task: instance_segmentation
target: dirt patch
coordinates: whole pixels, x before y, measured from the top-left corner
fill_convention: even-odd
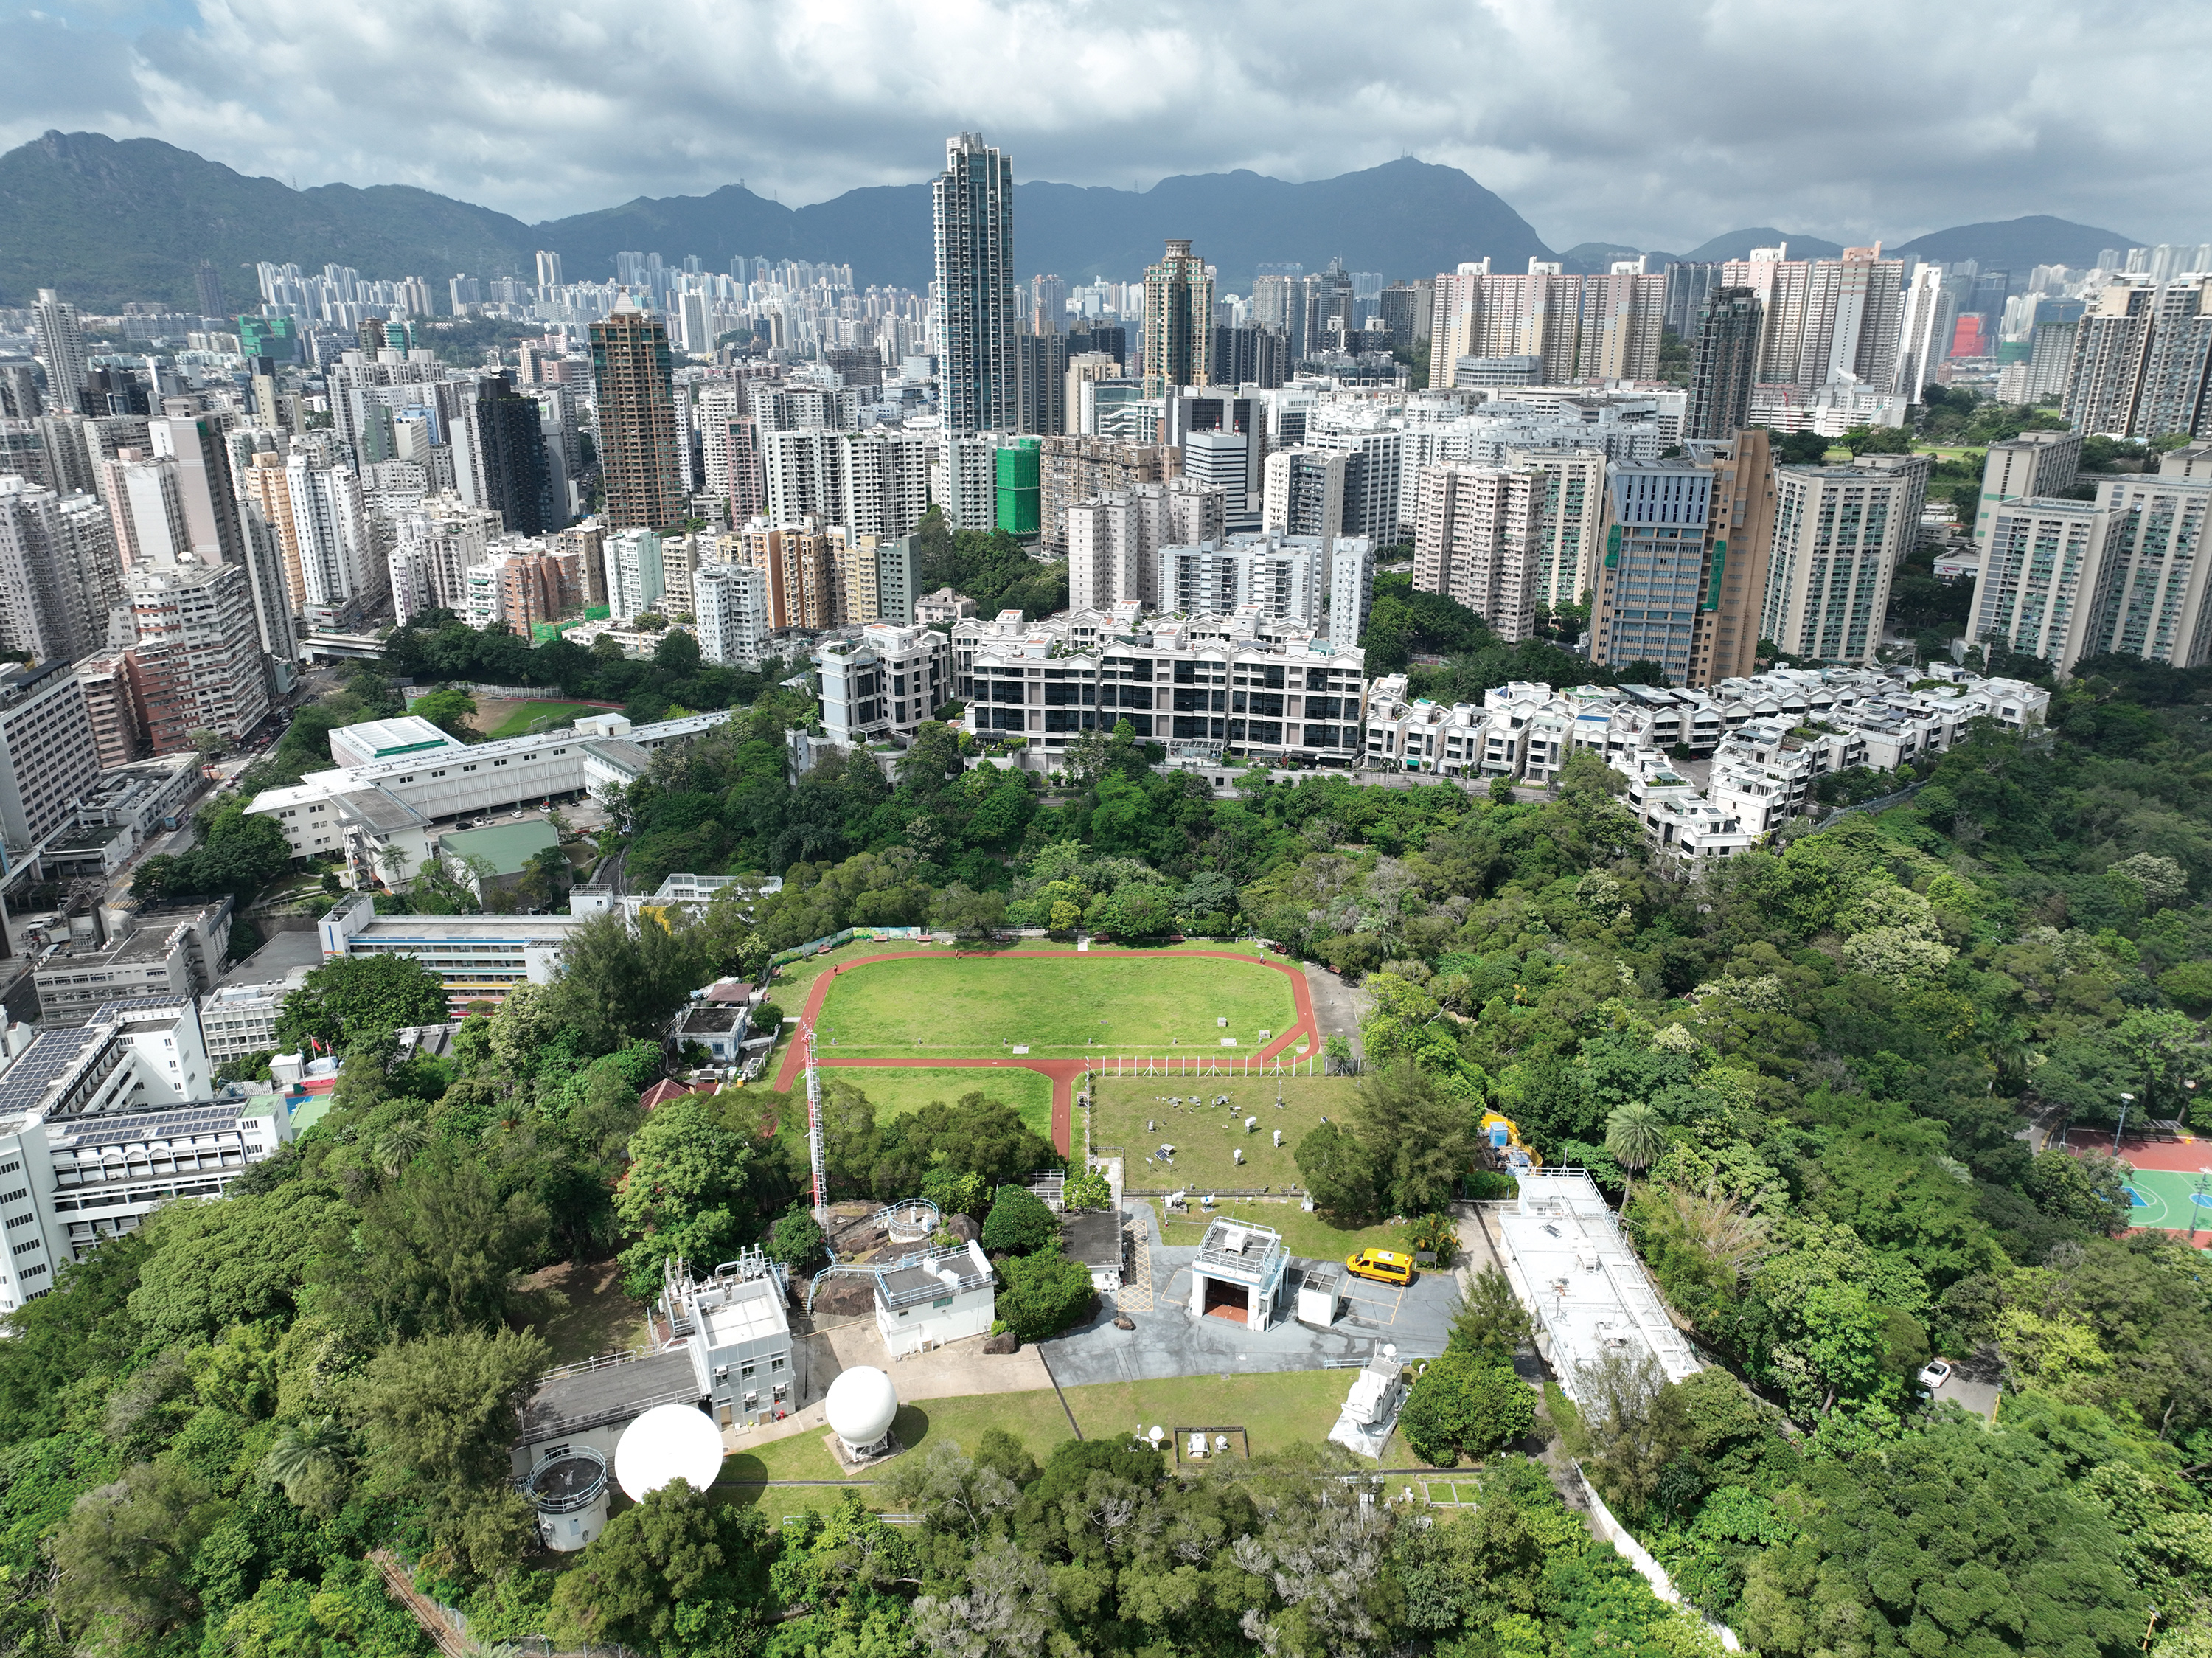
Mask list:
[[[536,1327],[551,1348],[553,1364],[571,1363],[604,1353],[628,1349],[644,1340],[646,1311],[623,1292],[619,1264],[612,1260],[584,1263],[565,1262],[543,1269],[521,1281],[526,1291],[556,1291],[567,1301],[565,1307],[542,1318]]]

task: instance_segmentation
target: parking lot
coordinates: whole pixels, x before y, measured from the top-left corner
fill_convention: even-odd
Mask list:
[[[1409,1357],[1434,1356],[1444,1348],[1460,1285],[1453,1271],[1424,1270],[1405,1288],[1340,1275],[1337,1317],[1326,1329],[1285,1320],[1264,1331],[1222,1317],[1194,1318],[1189,1310],[1195,1248],[1163,1247],[1152,1206],[1137,1202],[1126,1209],[1141,1242],[1121,1295],[1103,1296],[1100,1313],[1091,1322],[1044,1344],[1043,1352],[1061,1386],[1197,1375],[1310,1370],[1333,1363],[1355,1367],[1386,1342]],[[1125,1312],[1136,1328],[1127,1332],[1114,1327],[1116,1311]]]

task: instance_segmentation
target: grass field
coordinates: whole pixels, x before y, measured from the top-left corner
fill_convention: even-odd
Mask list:
[[[893,1428],[909,1454],[947,1437],[972,1453],[988,1429],[999,1428],[1016,1436],[1040,1461],[1070,1435],[1066,1411],[1072,1411],[1086,1439],[1142,1433],[1156,1423],[1166,1429],[1243,1426],[1255,1455],[1285,1449],[1296,1442],[1322,1441],[1334,1423],[1352,1377],[1349,1371],[1316,1371],[1225,1377],[1206,1376],[1066,1388],[1066,1411],[1052,1389],[930,1400],[901,1406]],[[816,1429],[726,1456],[715,1490],[728,1501],[762,1506],[771,1515],[834,1506],[840,1494],[836,1487],[769,1488],[757,1481],[841,1478],[842,1472]]]
[[[1281,972],[1255,964],[1207,959],[1116,959],[1109,954],[1010,954],[986,959],[885,961],[836,979],[825,1000],[818,1027],[825,1052],[891,1057],[903,1052],[987,1054],[1024,1044],[1036,1055],[1063,1058],[1114,1051],[1158,1051],[1176,1045],[1218,1053],[1223,1038],[1236,1038],[1240,1052],[1262,1045],[1261,1031],[1281,1034],[1297,1016],[1290,982]]]
[[[1136,1189],[1170,1189],[1181,1186],[1285,1189],[1299,1182],[1293,1155],[1296,1145],[1325,1115],[1340,1124],[1352,1116],[1355,1082],[1345,1077],[1230,1078],[1105,1077],[1095,1082],[1091,1133],[1094,1146],[1118,1145],[1125,1149],[1125,1186]],[[1171,1167],[1146,1162],[1163,1142],[1177,1148]],[[1242,1125],[1247,1115],[1259,1118],[1258,1130],[1248,1135]],[[1224,1094],[1233,1102],[1227,1108],[1209,1103]],[[1243,1149],[1247,1161],[1237,1166],[1231,1150]],[[1273,1133],[1281,1131],[1284,1144],[1275,1147]]]
[[[1305,1212],[1298,1204],[1248,1199],[1223,1199],[1208,1213],[1194,1206],[1189,1217],[1161,1216],[1162,1242],[1168,1247],[1196,1247],[1202,1240],[1208,1222],[1216,1214],[1268,1227],[1279,1233],[1290,1253],[1323,1259],[1340,1259],[1359,1248],[1404,1245],[1400,1229],[1383,1224],[1348,1230],[1337,1228],[1319,1214]],[[1146,1200],[1158,1213],[1164,1207],[1158,1200]]]
[[[544,729],[565,723],[586,714],[605,711],[599,704],[573,701],[552,700],[500,704],[507,712],[497,727],[486,734],[492,739],[504,739],[528,735],[533,722],[543,718],[549,722]]]
[[[1011,1066],[997,1070],[906,1068],[823,1069],[824,1082],[850,1085],[863,1093],[875,1107],[878,1123],[912,1112],[932,1100],[951,1101],[976,1090],[1013,1106],[1025,1124],[1042,1137],[1050,1138],[1053,1080],[1039,1073]]]

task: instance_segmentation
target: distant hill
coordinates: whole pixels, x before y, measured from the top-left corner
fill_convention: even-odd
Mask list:
[[[52,131],[0,156],[0,304],[28,305],[40,287],[53,287],[89,310],[112,310],[129,300],[197,308],[195,271],[204,258],[217,265],[231,307],[259,301],[249,266],[259,259],[291,260],[308,268],[335,261],[382,278],[418,274],[435,283],[456,271],[495,275],[524,270],[531,232],[516,218],[409,186],[331,185],[296,192],[274,179],[252,178],[160,141]]]
[[[1884,251],[1893,253],[1914,253],[1924,260],[1949,263],[1973,259],[1985,270],[2007,269],[2022,282],[2037,264],[2058,264],[2078,268],[2094,265],[2101,251],[2142,245],[2126,235],[2038,214],[2007,221],[1972,224],[1933,232]]]
[[[1608,274],[1613,262],[1644,257],[1649,259],[1648,271],[1654,274],[1662,273],[1665,264],[1680,257],[1663,251],[1640,249],[1625,245],[1593,241],[1578,244],[1557,254],[1567,275]]]
[[[0,305],[25,306],[39,287],[54,287],[91,311],[111,311],[132,300],[197,308],[196,269],[203,259],[216,264],[234,309],[256,299],[251,265],[258,259],[351,265],[370,278],[423,276],[438,293],[451,273],[532,275],[537,248],[560,251],[570,279],[606,279],[620,250],[656,251],[672,261],[695,253],[713,270],[739,254],[850,263],[858,282],[923,289],[933,277],[927,184],[866,187],[794,210],[732,184],[700,197],[647,198],[532,226],[504,214],[409,186],[327,185],[298,192],[271,178],[254,178],[159,141],[52,131],[0,157]],[[1554,255],[1523,216],[1462,170],[1407,158],[1327,180],[1293,184],[1248,171],[1169,177],[1143,192],[1033,181],[1016,186],[1014,244],[1018,273],[1056,272],[1073,284],[1101,275],[1132,281],[1172,237],[1190,237],[1230,292],[1248,292],[1257,265],[1296,263],[1317,271],[1333,257],[1392,281],[1433,274],[1486,255],[1504,272],[1522,270],[1529,258],[1560,258],[1571,272],[1601,271],[1638,249],[1593,241]],[[1970,258],[2020,272],[2044,261],[2087,265],[2102,248],[2131,244],[2119,234],[2042,216],[1934,232],[1892,250],[1948,261]],[[1751,247],[1786,241],[1793,257],[1835,257],[1839,243],[1757,227],[1719,236],[1684,255],[1652,253],[1653,263],[1746,257]]]
[[[537,248],[558,250],[572,279],[611,277],[617,251],[640,248],[723,269],[734,254],[850,262],[859,282],[924,288],[932,277],[927,184],[862,188],[795,210],[732,185],[701,197],[647,198],[532,227],[512,216],[410,187],[329,185],[298,192],[271,178],[252,178],[159,141],[51,132],[0,157],[0,304],[27,305],[38,287],[55,287],[94,312],[137,300],[194,308],[198,261],[213,260],[234,307],[254,297],[249,267],[258,259],[352,265],[371,278],[421,276],[531,274]],[[1101,274],[1133,280],[1170,236],[1191,236],[1231,291],[1247,291],[1256,264],[1295,262],[1317,271],[1334,255],[1393,280],[1431,273],[1486,254],[1510,270],[1551,252],[1517,211],[1460,170],[1406,159],[1329,180],[1293,184],[1248,172],[1171,177],[1141,192],[1030,181],[1015,192],[1015,248],[1019,272],[1056,271],[1072,283]]]
[[[1133,280],[1170,237],[1191,237],[1230,290],[1246,292],[1257,264],[1296,262],[1318,271],[1334,255],[1393,280],[1452,269],[1460,260],[1490,255],[1509,270],[1550,252],[1525,219],[1459,169],[1403,160],[1329,180],[1295,185],[1248,171],[1166,178],[1145,192],[1035,181],[1017,184],[1014,202],[1015,261],[1019,273],[1055,272],[1073,283],[1100,275]],[[793,210],[731,186],[704,197],[647,199],[539,226],[540,245],[558,249],[571,277],[611,276],[617,250],[651,247],[672,259],[695,253],[714,267],[738,254],[850,261],[857,281],[921,289],[933,278],[928,186],[919,184],[854,190],[831,200]]]
[[[1840,255],[1843,245],[1810,235],[1784,232],[1770,227],[1743,229],[1717,236],[1679,257],[1685,262],[1705,262],[1747,259],[1753,247],[1785,244],[1790,259],[1832,259]]]

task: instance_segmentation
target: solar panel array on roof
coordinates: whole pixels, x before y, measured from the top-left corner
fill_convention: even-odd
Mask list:
[[[51,1141],[57,1148],[68,1149],[89,1145],[118,1144],[235,1130],[239,1121],[240,1107],[232,1106],[181,1108],[166,1112],[124,1116],[97,1115],[71,1119],[56,1126],[64,1131]]]
[[[76,1029],[43,1032],[0,1078],[0,1114],[27,1111],[38,1105],[52,1082],[72,1069],[89,1046],[106,1039],[111,1033],[103,1027],[89,1027]]]

